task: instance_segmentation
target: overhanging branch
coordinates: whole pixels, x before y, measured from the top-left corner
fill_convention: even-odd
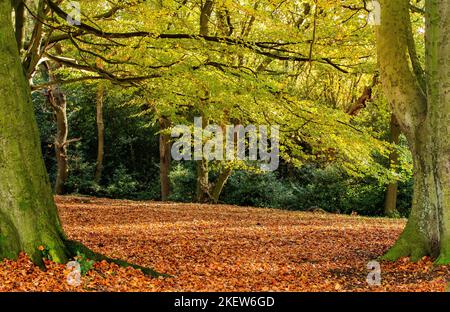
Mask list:
[[[113,39],[127,39],[139,37],[145,37],[155,39],[173,39],[202,40],[215,43],[222,43],[228,45],[240,46],[248,49],[258,54],[279,60],[296,61],[304,62],[308,61],[312,61],[330,65],[336,69],[344,73],[348,73],[348,70],[344,69],[345,65],[337,64],[329,58],[316,58],[312,59],[297,52],[285,49],[279,50],[280,42],[253,42],[237,38],[187,34],[157,34],[145,31],[125,32],[107,32],[93,27],[84,23],[79,23],[79,25],[73,25],[79,30],[72,32],[52,37],[48,41],[50,44],[69,39],[79,37],[84,35],[91,34],[101,38],[112,40]],[[69,15],[65,12],[56,4],[50,0],[46,0],[52,11],[57,14],[60,18],[67,19]]]

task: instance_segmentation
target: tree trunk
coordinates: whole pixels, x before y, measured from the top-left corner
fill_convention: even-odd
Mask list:
[[[433,144],[429,137],[428,129],[424,129],[424,135],[419,136],[426,140],[421,140],[416,143],[413,149],[414,171],[414,191],[412,209],[407,225],[404,231],[394,247],[384,256],[388,259],[395,259],[409,256],[415,261],[425,256],[439,257],[442,251],[441,245],[449,240],[442,235],[446,231],[445,226],[448,226],[448,220],[443,219],[444,215],[443,210],[445,206],[448,211],[448,198],[446,204],[443,200],[444,191],[443,187],[450,187],[450,176],[447,171],[447,182],[439,176],[437,164],[434,160],[435,156],[428,153]],[[450,163],[447,158],[447,165],[450,169]],[[444,166],[441,170],[446,170]]]
[[[159,137],[160,151],[160,173],[161,195],[161,201],[167,201],[170,194],[170,181],[169,176],[170,170],[171,154],[171,150],[170,135],[165,133],[161,133]],[[169,119],[165,117],[161,117],[159,121],[160,125],[160,130],[163,131],[167,129],[172,125]]]
[[[219,202],[220,196],[232,172],[232,169],[227,167],[227,168],[222,169],[215,183],[212,191],[211,198],[214,204],[216,204]]]
[[[402,130],[409,142],[414,162],[414,191],[412,211],[405,229],[397,242],[383,258],[391,260],[410,256],[412,260],[417,260],[424,256],[438,257],[437,263],[450,263],[450,110],[450,41],[448,37],[450,33],[450,2],[446,0],[426,0],[426,75],[422,77],[417,67],[415,51],[413,45],[408,0],[381,0],[381,25],[378,30],[377,38],[378,52],[384,90]],[[411,64],[415,67],[411,70]]]
[[[52,193],[50,183],[43,160],[40,140],[31,97],[31,90],[21,63],[17,44],[11,18],[12,14],[11,1],[0,1],[0,89],[2,96],[0,100],[0,253],[0,258],[16,259],[20,252],[24,252],[37,264],[42,265],[44,255],[56,262],[64,263],[80,252],[95,261],[107,260],[124,267],[132,267],[141,270],[144,274],[157,277],[166,275],[160,274],[151,269],[110,258],[93,252],[81,244],[77,242],[67,240],[62,228]],[[40,247],[44,247],[44,254]]]
[[[385,215],[389,217],[398,217],[399,215],[397,208],[398,181],[394,181],[389,184],[386,191],[385,202]],[[399,144],[399,140],[401,132],[397,121],[394,114],[391,114],[390,131],[391,131],[390,135],[391,137],[389,141],[397,146]],[[390,155],[390,164],[391,168],[394,167],[394,170],[398,165],[398,154],[396,150],[393,150]]]
[[[196,201],[202,203],[209,201],[210,198],[209,193],[209,165],[208,160],[204,159],[196,161],[197,172],[196,195]]]
[[[45,246],[53,260],[64,263],[68,258],[69,252],[64,242],[65,238],[53,199],[50,185],[42,157],[38,130],[34,115],[29,84],[26,80],[20,60],[17,44],[11,19],[11,1],[0,1],[0,88],[2,95],[0,102],[0,246],[0,258],[16,258],[21,251],[25,252],[37,263],[42,263],[42,255],[39,246]]]
[[[213,9],[214,4],[214,0],[206,0],[205,3],[201,9],[200,20],[200,34],[203,35],[208,35],[209,31],[209,22]]]
[[[19,52],[20,53],[23,47],[25,34],[25,23],[26,19],[25,14],[25,7],[24,0],[16,0],[15,2],[15,6],[14,10],[15,14],[15,34]]]
[[[57,108],[54,109],[56,117],[57,129],[57,133],[55,139],[55,149],[57,164],[57,173],[54,190],[56,194],[61,195],[65,193],[65,187],[69,174],[68,155],[67,151],[68,145],[67,139],[68,135],[68,126],[66,108],[66,99],[64,95],[60,90],[53,92],[54,97]],[[54,88],[59,90],[59,87]]]
[[[104,98],[104,87],[102,83],[99,83],[97,92],[96,111],[97,135],[98,142],[97,147],[97,157],[95,174],[94,179],[95,183],[100,183],[102,177],[104,154],[104,120],[103,116]]]
[[[57,132],[56,132],[54,144],[57,167],[57,174],[54,187],[55,194],[61,195],[65,193],[65,185],[67,181],[69,173],[68,156],[68,131],[67,108],[67,102],[66,97],[58,84],[51,85],[47,91],[48,101],[55,115]],[[49,62],[45,62],[44,65],[46,69],[49,81],[56,81],[56,77],[53,75],[51,66]]]
[[[204,158],[196,161],[197,174],[196,193],[196,202],[206,202],[210,200],[209,189],[209,167],[208,160]],[[209,31],[209,20],[211,16],[213,10],[214,0],[206,0],[205,3],[201,9],[200,20],[200,35],[208,36]],[[201,112],[203,120],[203,130],[207,125],[208,123],[207,119]],[[202,104],[206,100],[201,100]]]

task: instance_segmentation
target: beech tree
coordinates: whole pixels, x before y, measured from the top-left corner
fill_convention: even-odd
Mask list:
[[[0,205],[0,258],[15,258],[21,250],[25,252],[36,262],[42,261],[42,255],[37,247],[46,246],[49,250],[49,254],[55,261],[62,262],[67,261],[72,255],[66,243],[66,238],[61,227],[49,182],[40,149],[40,142],[31,99],[31,92],[20,61],[19,52],[11,19],[12,14],[11,1],[0,1],[0,88],[2,95],[0,102],[0,195],[1,200]]]
[[[408,140],[414,163],[414,192],[412,212],[406,227],[400,238],[384,258],[391,260],[409,256],[414,260],[429,255],[437,258],[437,263],[445,264],[450,262],[450,92],[450,2],[446,0],[425,0],[425,17],[426,23],[425,36],[426,62],[423,70],[416,53],[411,24],[409,0],[381,0],[381,23],[377,31],[377,46],[383,86],[385,94],[392,105],[393,111],[402,131]]]
[[[40,140],[32,103],[30,86],[26,78],[25,72],[21,63],[18,46],[12,21],[12,3],[8,0],[1,0],[0,6],[0,89],[2,96],[0,102],[0,199],[0,259],[9,258],[15,259],[21,252],[25,252],[36,264],[42,264],[43,257],[47,257],[56,262],[63,263],[74,257],[79,251],[95,261],[108,260],[123,266],[130,266],[140,269],[147,274],[155,276],[160,275],[150,269],[130,264],[124,261],[112,259],[93,252],[83,245],[77,242],[68,240],[62,228],[53,196],[49,180],[41,153]]]

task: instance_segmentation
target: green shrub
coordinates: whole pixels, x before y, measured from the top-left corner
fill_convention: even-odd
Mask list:
[[[75,258],[75,260],[79,263],[80,267],[81,275],[85,275],[92,269],[94,265],[94,261],[93,260],[89,260],[84,254],[77,251],[77,255]]]
[[[242,171],[237,171],[233,173],[224,189],[221,199],[221,202],[244,206],[268,207],[277,208],[283,208],[288,203],[293,200],[293,195],[292,191],[287,184],[277,178],[276,173],[262,173],[260,174]]]
[[[169,175],[170,180],[171,184],[171,194],[169,200],[173,201],[184,202],[189,202],[194,198],[196,185],[196,176],[194,172],[194,164],[189,162],[187,163],[178,163],[174,166],[173,166]]]
[[[130,174],[127,171],[124,167],[120,166],[115,170],[111,180],[109,184],[105,189],[105,193],[108,197],[117,198],[123,198],[136,196],[138,189],[138,183],[134,177]]]
[[[99,195],[101,192],[101,188],[98,184],[93,181],[93,177],[95,170],[95,164],[85,161],[83,154],[78,150],[75,147],[73,151],[70,155],[69,160],[69,174],[67,182],[65,186],[66,192],[70,194],[71,193],[88,195],[93,196]]]

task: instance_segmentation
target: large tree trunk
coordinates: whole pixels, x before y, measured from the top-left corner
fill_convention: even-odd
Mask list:
[[[104,141],[105,137],[104,130],[105,130],[104,125],[103,111],[104,103],[104,87],[102,83],[99,83],[97,92],[96,107],[96,112],[97,134],[98,143],[97,146],[97,157],[95,174],[94,179],[95,183],[100,183],[102,177],[104,154]]]
[[[0,90],[2,95],[0,102],[0,259],[9,258],[16,259],[20,252],[25,252],[36,264],[43,264],[42,257],[47,256],[56,262],[64,263],[79,252],[96,261],[106,260],[125,267],[132,267],[142,270],[144,274],[157,277],[162,275],[150,269],[131,264],[121,260],[116,260],[93,252],[81,244],[77,242],[67,240],[62,228],[54,201],[49,180],[42,156],[40,140],[31,97],[31,91],[22,66],[12,23],[11,1],[0,1]],[[45,248],[45,255],[40,249]]]
[[[160,173],[161,195],[161,201],[167,201],[170,194],[170,181],[169,176],[170,170],[171,154],[171,150],[170,135],[165,133],[161,133],[159,137],[160,151]],[[166,117],[161,117],[159,121],[160,125],[160,130],[163,131],[169,128],[171,124],[170,120]]]
[[[394,181],[389,183],[387,187],[385,198],[385,215],[389,217],[398,217],[399,215],[397,208],[398,181]],[[398,146],[401,132],[398,123],[394,114],[391,114],[390,129],[391,133],[390,134],[390,142]],[[394,149],[390,154],[390,168],[394,167],[395,171],[398,164],[398,152]]]
[[[17,44],[11,19],[11,1],[0,1],[0,88],[2,96],[0,101],[0,258],[15,258],[22,251],[26,252],[36,263],[42,263],[42,255],[39,246],[45,246],[53,260],[63,262],[67,260],[69,254],[64,242],[65,237],[61,227],[48,178],[42,157],[39,137],[32,104],[30,88],[21,65]]]
[[[426,75],[421,75],[413,45],[408,0],[381,0],[381,25],[378,30],[378,51],[383,83],[386,95],[393,106],[393,110],[403,132],[408,139],[413,157],[414,165],[414,191],[412,211],[405,229],[395,246],[385,255],[385,259],[393,260],[410,255],[413,261],[428,255],[438,258],[436,263],[450,263],[450,103],[450,39],[450,2],[446,0],[426,0]]]

